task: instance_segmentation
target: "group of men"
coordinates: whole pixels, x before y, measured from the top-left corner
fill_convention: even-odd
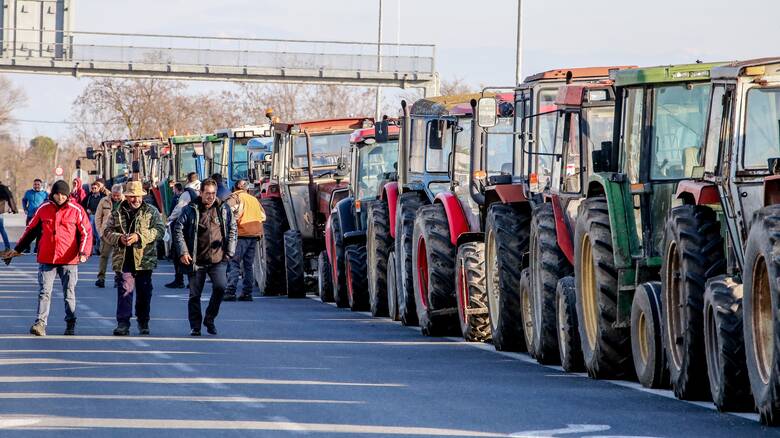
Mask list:
[[[139,334],[148,336],[152,293],[152,272],[156,269],[158,260],[157,244],[165,235],[166,227],[160,212],[149,200],[149,192],[139,180],[114,185],[107,197],[103,187],[92,185],[88,194],[77,200],[65,181],[57,181],[45,201],[35,211],[15,248],[5,252],[3,257],[6,264],[29,248],[34,240],[40,241],[37,253],[39,290],[37,317],[29,333],[38,336],[45,336],[53,284],[58,276],[62,284],[65,302],[66,335],[74,335],[76,324],[76,287],[79,263],[84,263],[92,252],[93,242],[100,242],[100,265],[97,286],[103,288],[109,256],[116,276],[117,299],[115,336],[125,336],[130,333],[131,317],[135,314]],[[218,195],[220,183],[212,178],[197,182],[197,175],[190,174],[186,190],[180,190],[179,198],[169,218],[173,254],[177,265],[177,279],[183,283],[183,275],[187,275],[189,282],[188,314],[192,336],[200,336],[202,326],[212,335],[218,334],[215,323],[223,299],[234,299],[243,263],[243,287],[240,300],[251,300],[253,281],[252,266],[256,243],[262,236],[262,225],[265,215],[258,200],[246,191],[246,181],[236,181],[233,190],[220,199]],[[201,310],[201,297],[207,275],[213,284],[212,294],[204,315]],[[231,274],[228,282],[228,262]]]

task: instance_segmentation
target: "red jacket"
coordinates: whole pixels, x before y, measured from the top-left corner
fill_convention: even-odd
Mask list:
[[[79,205],[70,200],[60,206],[50,200],[41,205],[26,228],[15,249],[19,252],[28,248],[35,239],[40,236],[37,258],[38,263],[61,265],[78,264],[80,255],[89,256],[92,251],[92,242],[93,238],[89,218],[85,210]]]

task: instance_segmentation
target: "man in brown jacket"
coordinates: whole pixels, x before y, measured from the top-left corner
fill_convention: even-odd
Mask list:
[[[111,190],[111,195],[103,197],[98,205],[95,214],[95,225],[98,234],[103,235],[108,220],[114,210],[124,201],[123,188],[122,184],[115,184]],[[105,277],[108,261],[112,254],[114,246],[107,242],[101,241],[99,267],[98,277],[95,285],[101,288],[105,288]]]

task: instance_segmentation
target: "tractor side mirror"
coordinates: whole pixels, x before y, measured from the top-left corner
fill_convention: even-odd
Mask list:
[[[384,120],[375,125],[375,138],[374,138],[377,143],[385,143],[389,140],[388,132],[389,128],[389,124],[387,120]]]
[[[771,157],[773,158],[768,158],[767,163],[768,161],[768,168],[771,174],[776,175],[780,175],[780,157]]]
[[[204,157],[208,160],[213,160],[214,156],[214,146],[212,142],[208,141],[203,143],[203,153]]]
[[[159,159],[159,147],[156,145],[151,145],[149,151],[148,157],[153,160]]]
[[[136,160],[135,159],[132,163],[132,172],[136,174],[139,174],[141,170],[140,169],[140,162]]]
[[[90,147],[87,147],[86,150],[86,158],[90,160],[94,160],[96,157],[96,156],[94,148]]]
[[[601,149],[592,151],[593,172],[595,173],[609,171],[610,160],[612,151],[612,141],[605,141],[601,143]]]
[[[483,128],[488,128],[496,126],[497,122],[497,100],[493,97],[481,97],[477,103],[477,117],[478,125]]]
[[[116,163],[121,164],[125,164],[127,161],[126,156],[124,150],[120,149],[118,149],[115,155],[115,159]]]

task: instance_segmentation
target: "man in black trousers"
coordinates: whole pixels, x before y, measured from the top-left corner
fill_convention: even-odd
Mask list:
[[[174,231],[173,242],[183,268],[188,275],[189,289],[188,315],[191,328],[191,336],[201,336],[201,324],[205,326],[208,332],[213,335],[217,333],[214,321],[218,315],[219,309],[227,284],[227,261],[234,255],[237,242],[237,226],[229,208],[217,198],[218,185],[212,178],[201,182],[201,195],[187,205],[174,223]],[[200,301],[207,274],[212,281],[213,291],[203,318]]]

